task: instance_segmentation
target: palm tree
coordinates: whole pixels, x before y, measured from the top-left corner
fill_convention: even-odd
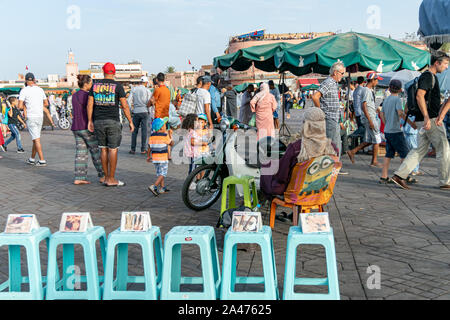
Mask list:
[[[166,70],[166,73],[174,73],[176,70],[174,66],[168,66]]]

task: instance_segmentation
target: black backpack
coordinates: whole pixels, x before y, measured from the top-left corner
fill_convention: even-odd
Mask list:
[[[422,75],[413,80],[413,81],[406,85],[407,97],[407,104],[408,110],[407,117],[411,115],[415,117],[417,121],[417,119],[423,119],[423,115],[421,111],[417,102],[417,95],[419,80]],[[433,90],[436,84],[436,80],[434,75],[430,71],[426,71],[426,72],[430,72],[432,76],[432,86],[431,90]],[[431,100],[430,96],[428,100],[428,109],[430,106]]]
[[[253,211],[249,208],[244,206],[242,206],[236,209],[231,209],[227,210],[220,215],[219,220],[217,224],[217,228],[228,228],[232,226],[233,213],[236,212],[251,212]]]

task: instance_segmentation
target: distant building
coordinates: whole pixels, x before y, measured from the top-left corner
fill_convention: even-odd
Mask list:
[[[142,64],[138,63],[131,63],[127,64],[115,64],[116,71],[115,80],[122,83],[125,85],[131,85],[139,83],[142,76],[148,76],[148,71],[143,71]],[[106,62],[91,62],[89,69],[90,74],[93,79],[103,79],[103,73],[102,68]]]
[[[181,87],[184,88],[191,88],[195,87],[196,83],[196,80],[200,74],[199,72],[191,71],[183,71],[179,72],[171,73],[166,74],[166,84],[175,88]]]

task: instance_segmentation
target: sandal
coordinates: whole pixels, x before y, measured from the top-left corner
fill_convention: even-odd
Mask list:
[[[105,183],[104,185],[107,187],[122,187],[126,185],[127,184],[121,181],[119,181],[117,185],[109,185]]]
[[[406,178],[406,183],[409,184],[416,184],[418,183],[417,179],[413,178],[410,176],[408,176],[407,180]]]

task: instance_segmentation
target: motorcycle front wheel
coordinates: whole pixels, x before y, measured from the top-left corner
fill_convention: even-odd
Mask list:
[[[64,130],[68,130],[70,128],[70,124],[69,120],[65,118],[61,118],[58,122],[58,124],[60,128],[60,129]]]
[[[189,209],[196,211],[202,211],[207,209],[214,205],[221,195],[222,191],[223,180],[225,179],[223,172],[219,172],[214,180],[214,175],[217,169],[217,165],[206,165],[197,168],[188,176],[184,183],[182,190],[182,197],[185,204]]]

